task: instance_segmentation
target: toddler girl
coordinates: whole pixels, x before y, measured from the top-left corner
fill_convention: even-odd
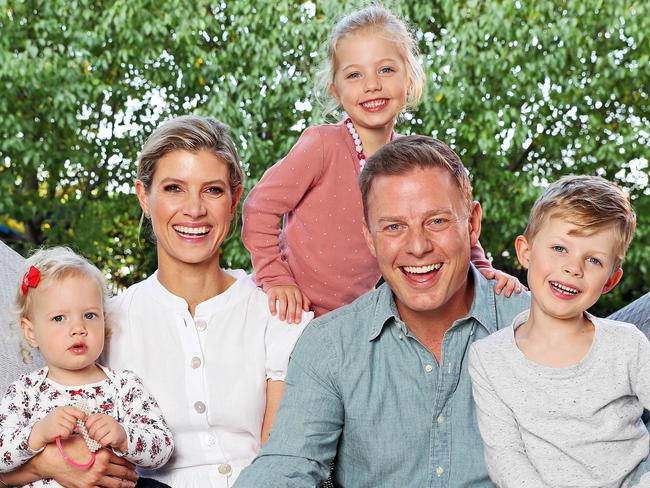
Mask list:
[[[342,124],[312,126],[305,131],[286,157],[269,169],[248,196],[244,205],[242,239],[251,255],[257,281],[268,295],[271,312],[275,315],[278,304],[280,319],[298,323],[302,311],[312,309],[317,316],[351,302],[376,284],[381,275],[376,262],[369,251],[362,235],[363,213],[358,178],[367,157],[396,137],[393,130],[397,117],[404,107],[418,103],[422,92],[424,75],[417,58],[417,47],[405,24],[382,6],[373,5],[346,16],[335,26],[329,40],[327,61],[322,71],[324,93],[328,93],[329,113],[341,106],[347,115]],[[472,251],[472,260],[487,278],[498,278],[497,293],[505,287],[507,296],[521,287],[516,279],[493,269],[478,244]],[[284,219],[282,230],[277,226],[282,215]]]
[[[62,246],[37,252],[25,262],[26,270],[17,294],[17,306],[20,326],[28,343],[40,349],[47,366],[23,377],[10,385],[0,406],[0,472],[13,471],[44,449],[47,444],[56,442],[64,458],[71,464],[81,469],[89,467],[94,459],[94,451],[105,445],[137,466],[156,468],[166,463],[174,449],[171,434],[155,401],[132,372],[106,368],[95,363],[103,350],[106,331],[105,320],[105,307],[108,294],[101,272],[84,258]],[[60,441],[76,432],[83,434],[91,453],[89,462],[82,465],[68,458]],[[27,486],[61,486],[52,479],[43,479]]]

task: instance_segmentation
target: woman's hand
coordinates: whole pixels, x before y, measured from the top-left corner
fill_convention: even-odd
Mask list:
[[[68,464],[64,459],[55,444],[51,443],[46,445],[45,449],[21,467],[9,473],[3,474],[3,480],[8,486],[23,485],[45,478],[54,478],[60,485],[72,488],[134,488],[137,477],[134,465],[106,449],[100,449],[96,454],[95,464],[86,470],[80,470]],[[75,435],[63,442],[64,449],[71,458],[80,463],[87,462],[89,456],[89,452],[84,440],[81,436]]]
[[[77,419],[85,419],[85,413],[75,407],[68,406],[64,407],[58,407],[54,409],[42,419],[34,424],[31,431],[28,442],[29,448],[37,452],[47,444],[52,442],[58,437],[64,439],[70,436],[74,431]]]
[[[308,297],[295,285],[277,285],[269,288],[267,292],[269,308],[272,315],[278,314],[280,320],[285,320],[290,324],[299,324],[302,319],[302,311],[309,311],[311,303]]]
[[[95,440],[103,446],[109,446],[117,449],[122,453],[126,452],[128,448],[128,438],[125,429],[114,418],[104,414],[96,413],[89,416],[85,424],[91,438]]]
[[[497,295],[504,291],[505,296],[509,298],[513,292],[518,294],[527,289],[517,278],[501,271],[490,267],[479,268],[480,273],[487,279],[496,280],[497,282],[494,288]]]

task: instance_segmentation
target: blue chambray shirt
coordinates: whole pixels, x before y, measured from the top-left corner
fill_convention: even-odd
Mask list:
[[[243,471],[236,484],[236,488],[285,487],[316,487],[327,478],[330,460],[336,456],[334,485],[347,488],[380,487],[492,487],[484,463],[482,443],[476,422],[467,361],[470,343],[511,324],[515,315],[529,307],[529,297],[526,293],[509,298],[493,293],[494,281],[488,281],[472,266],[470,271],[475,285],[474,300],[468,316],[456,321],[444,335],[441,365],[435,358],[406,327],[399,317],[391,290],[387,284],[367,293],[351,304],[313,321],[308,325],[293,352],[286,378],[286,390],[270,439],[252,465]]]

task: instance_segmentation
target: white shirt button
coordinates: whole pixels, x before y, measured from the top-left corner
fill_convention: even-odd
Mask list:
[[[205,320],[201,319],[197,319],[196,321],[195,319],[195,326],[198,331],[205,331],[207,328],[207,324]]]
[[[438,424],[442,424],[444,421],[445,420],[443,415],[439,415],[437,418],[437,422]]]
[[[432,372],[433,368],[434,367],[430,364],[426,364],[424,368],[427,373]]]
[[[198,357],[193,357],[191,360],[190,364],[193,369],[199,368],[201,366],[202,362],[200,358]]]
[[[206,435],[204,440],[206,445],[208,446],[212,446],[215,444],[216,440],[214,435],[210,434]]]
[[[194,408],[197,413],[201,414],[205,412],[206,410],[206,406],[203,402],[199,401],[198,401],[194,403]]]
[[[444,473],[444,469],[440,466],[436,468],[436,473],[438,477],[441,477]]]
[[[232,473],[232,468],[229,464],[223,463],[225,464],[220,464],[218,467],[218,472],[223,475],[228,476]]]

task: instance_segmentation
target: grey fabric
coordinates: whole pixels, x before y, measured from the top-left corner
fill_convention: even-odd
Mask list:
[[[0,240],[0,397],[3,396],[9,384],[17,379],[22,374],[40,368],[43,364],[42,358],[36,349],[30,349],[33,360],[30,364],[23,361],[20,349],[20,342],[23,334],[11,324],[11,315],[8,308],[13,302],[22,266],[23,258]]]
[[[635,324],[644,334],[650,338],[650,293],[646,293],[646,294],[623,308],[617,311],[608,317],[611,319]]]

